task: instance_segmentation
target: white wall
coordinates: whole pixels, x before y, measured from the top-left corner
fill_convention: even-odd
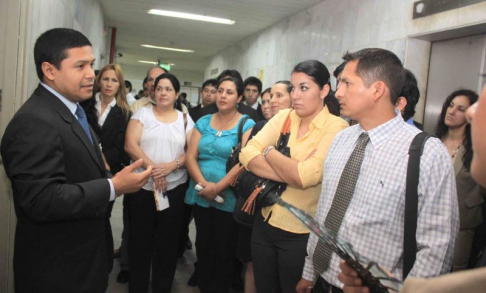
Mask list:
[[[147,72],[153,66],[147,65],[131,65],[120,63],[119,64],[124,74],[124,78],[130,81],[134,90],[138,93],[139,90],[142,89],[142,84],[143,80],[146,76]],[[186,82],[192,82],[192,86],[200,87],[204,81],[204,73],[200,72],[183,70],[178,70],[176,66],[171,68],[170,72],[176,76],[180,82],[181,86]]]
[[[31,2],[31,41],[28,50],[31,58],[29,64],[29,83],[28,81],[29,92],[33,91],[39,82],[35,70],[35,66],[33,58],[33,49],[36,39],[45,31],[56,27],[71,28],[80,31],[90,40],[96,60],[94,68],[99,69],[109,62],[109,51],[108,28],[106,27],[102,9],[98,0],[36,0]]]
[[[226,68],[237,69],[244,78],[251,75],[258,76],[259,70],[263,70],[263,88],[268,87],[277,80],[288,79],[293,68],[298,62],[308,59],[317,59],[324,63],[331,72],[342,62],[341,56],[346,50],[353,51],[368,47],[377,47],[392,50],[417,77],[422,96],[425,94],[430,50],[430,42],[408,37],[472,25],[486,22],[486,2],[480,3],[418,19],[412,21],[413,0],[326,0],[306,10],[296,14],[250,37],[227,48],[212,58],[205,72],[205,78],[214,78],[218,74],[210,75],[211,69],[218,68],[220,72]],[[420,117],[423,112],[423,97],[417,110]]]

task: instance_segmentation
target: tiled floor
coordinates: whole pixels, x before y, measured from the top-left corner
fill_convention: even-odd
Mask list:
[[[192,273],[194,268],[193,265],[196,259],[195,249],[186,252],[183,257],[179,259],[173,287],[172,293],[198,293],[199,289],[187,285],[187,281]],[[119,248],[121,241],[121,234],[123,229],[122,218],[122,206],[123,198],[118,198],[115,203],[112,213],[111,222],[114,239],[115,248]],[[116,282],[116,278],[119,272],[120,267],[117,259],[114,264],[114,268],[109,277],[109,285],[107,293],[123,293],[128,292],[128,284],[120,284]],[[191,222],[190,229],[190,237],[194,244],[195,232],[194,220]]]

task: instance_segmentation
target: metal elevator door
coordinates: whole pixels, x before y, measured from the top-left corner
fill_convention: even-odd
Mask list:
[[[484,72],[485,64],[486,40],[486,35],[478,35],[474,36],[436,42],[432,43],[427,91],[425,104],[424,123],[424,130],[430,134],[435,134],[435,129],[442,106],[447,96],[454,91],[461,88],[469,89],[479,93],[482,80],[481,73]]]

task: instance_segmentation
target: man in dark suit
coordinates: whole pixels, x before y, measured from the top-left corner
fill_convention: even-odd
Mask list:
[[[218,83],[216,79],[207,79],[202,85],[202,99],[200,104],[194,107],[188,109],[189,113],[189,114],[194,122],[195,123],[198,119],[202,117],[201,115],[201,111],[203,108],[215,103],[217,90],[217,83]]]
[[[251,76],[244,81],[244,104],[252,108],[257,111],[258,121],[265,120],[261,107],[261,105],[258,101],[258,97],[259,97],[262,91],[262,83],[257,77]]]
[[[146,172],[137,174],[132,172],[142,164],[141,160],[125,168],[109,180],[94,131],[89,128],[84,111],[78,103],[91,98],[95,74],[92,68],[94,57],[89,40],[79,32],[69,29],[53,29],[44,33],[37,39],[34,49],[34,56],[37,74],[41,82],[29,99],[17,112],[7,127],[1,143],[1,152],[6,172],[12,184],[14,204],[18,221],[14,249],[15,292],[105,292],[108,284],[108,274],[111,267],[110,259],[113,252],[110,226],[107,216],[109,206],[116,196],[137,191],[145,184],[151,172],[151,167]]]

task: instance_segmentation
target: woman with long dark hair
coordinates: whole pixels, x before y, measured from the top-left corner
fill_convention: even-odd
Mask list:
[[[468,265],[476,227],[480,225],[483,220],[481,206],[485,194],[481,192],[481,188],[474,180],[469,173],[471,162],[473,155],[470,124],[466,121],[466,110],[477,101],[478,96],[474,91],[462,89],[451,93],[446,99],[443,105],[436,129],[436,135],[445,145],[450,153],[456,175],[457,194],[458,198],[460,219],[460,230],[456,242],[454,250],[453,269],[455,271],[466,269]]]
[[[240,162],[249,170],[260,177],[286,183],[287,187],[280,197],[286,201],[314,216],[321,190],[322,171],[327,151],[335,135],[349,125],[341,118],[330,114],[328,108],[323,105],[330,91],[329,81],[330,75],[325,65],[316,60],[309,60],[300,63],[295,66],[291,76],[291,98],[294,109],[280,110],[247,145],[240,154]],[[295,288],[301,277],[306,255],[306,249],[309,231],[305,226],[288,211],[277,204],[262,209],[256,216],[253,228],[251,249],[254,268],[255,283],[258,292],[295,292]],[[287,157],[274,149],[287,116],[290,118],[290,137],[287,145],[290,149],[291,158]]]

